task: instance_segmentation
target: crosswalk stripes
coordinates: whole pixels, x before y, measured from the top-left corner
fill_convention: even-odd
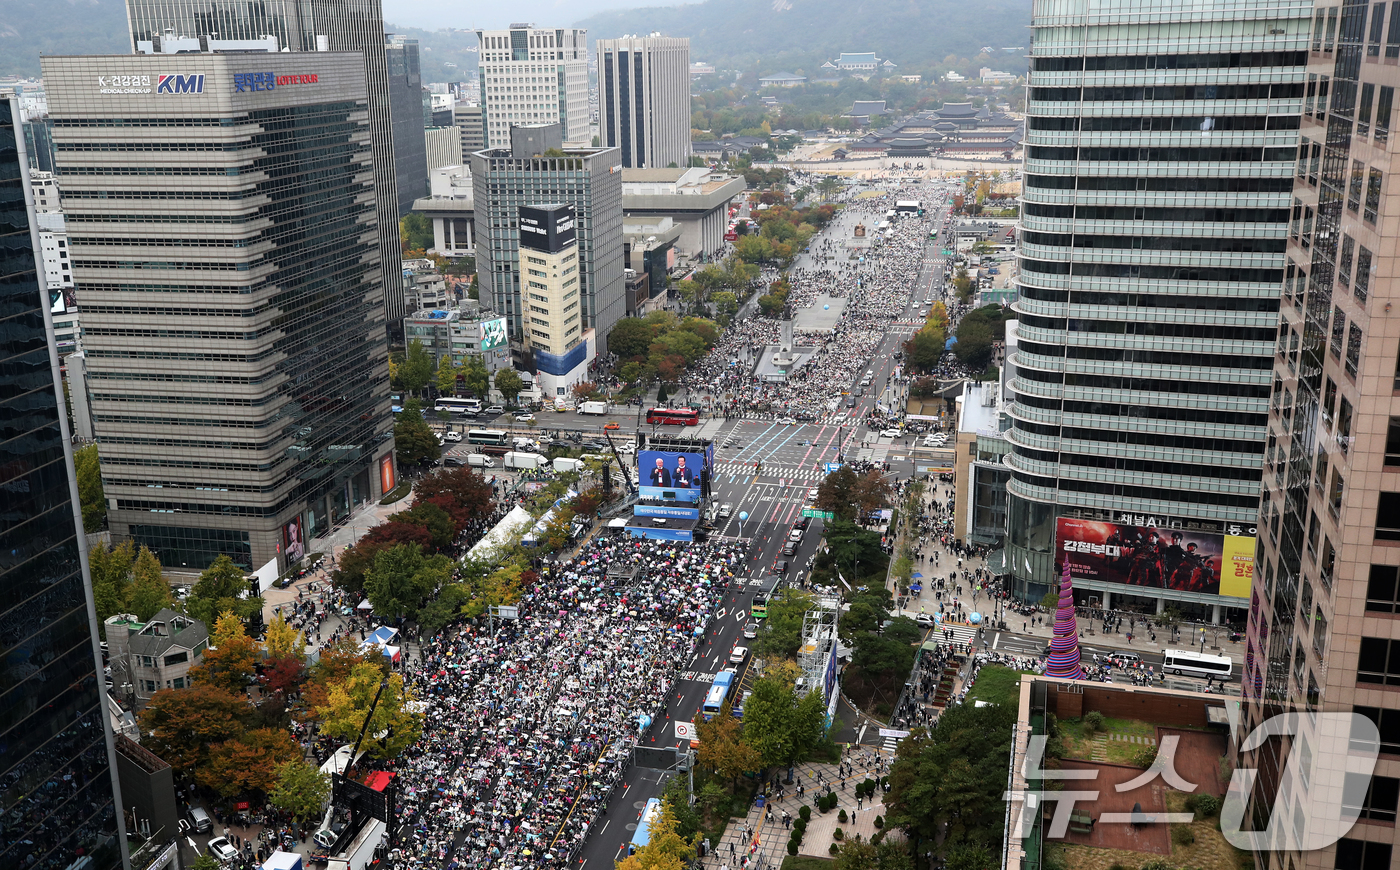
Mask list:
[[[797,468],[793,467],[775,466],[765,463],[760,472],[763,477],[808,481],[822,480],[825,476],[825,472],[814,467]],[[730,474],[738,476],[750,476],[755,473],[754,462],[722,462],[715,465],[715,471],[720,474]]]
[[[969,643],[977,639],[978,627],[957,623],[944,623],[935,626],[931,639],[937,642]]]

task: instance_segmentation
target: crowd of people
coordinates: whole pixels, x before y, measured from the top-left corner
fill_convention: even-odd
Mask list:
[[[421,660],[407,670],[410,683],[428,703],[423,737],[396,761],[412,832],[392,855],[395,868],[510,866],[562,868],[571,863],[627,766],[631,744],[661,710],[680,669],[692,660],[710,616],[744,556],[738,543],[684,544],[628,538],[594,540],[572,561],[540,564],[540,576],[521,600],[518,620],[498,624],[494,635],[485,624],[454,626],[425,642]],[[609,565],[635,566],[635,571],[609,573]]]

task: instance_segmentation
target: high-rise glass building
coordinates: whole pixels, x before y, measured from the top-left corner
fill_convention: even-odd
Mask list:
[[[425,92],[422,86],[418,41],[398,34],[387,34],[385,50],[388,78],[398,213],[401,218],[412,210],[413,201],[429,193],[425,130],[427,121],[431,119],[431,108],[424,109]]]
[[[373,150],[362,55],[349,52],[249,52],[42,58],[52,114],[75,281],[83,301],[87,381],[112,534],[150,547],[170,569],[203,570],[222,552],[247,569],[299,561],[309,541],[347,518],[351,510],[393,488],[395,478]]]
[[[1311,6],[1298,0],[1144,6],[1123,1],[1037,0],[1033,7],[1020,253],[1019,326],[1010,406],[1007,565],[1015,594],[1038,601],[1069,557],[1080,603],[1151,614],[1171,607],[1187,618],[1243,620],[1248,592],[1263,463],[1298,134],[1304,99]]]
[[[690,156],[690,39],[652,35],[599,40],[596,46],[599,86],[599,108],[603,145],[620,148],[625,168],[687,167]]]
[[[538,28],[530,24],[513,24],[508,30],[477,30],[479,47],[480,100],[485,148],[510,148],[512,127],[555,123],[559,125],[564,143],[578,147],[591,145],[587,30]]]
[[[87,570],[82,524],[48,300],[36,266],[37,235],[30,224],[29,175],[17,103],[0,99],[0,296],[4,301],[4,329],[0,333],[0,352],[4,358],[0,407],[6,422],[3,467],[3,559],[0,563],[0,657],[4,673],[0,711],[0,777],[5,815],[0,847],[0,866],[56,870],[80,866],[97,870],[123,868],[126,858],[110,725],[102,703],[96,615]]]
[[[1339,799],[1361,818],[1336,845],[1307,851],[1281,847],[1257,863],[1260,868],[1388,870],[1399,855],[1396,822],[1400,807],[1400,550],[1400,260],[1400,197],[1389,162],[1400,80],[1400,3],[1319,3],[1312,20],[1305,96],[1296,162],[1283,298],[1273,365],[1273,398],[1268,419],[1258,560],[1248,622],[1244,683],[1246,728],[1253,727],[1279,711],[1353,711],[1376,722],[1381,752],[1370,780],[1348,776]],[[1307,787],[1291,780],[1291,767],[1307,781],[1308,746],[1319,746],[1312,716],[1303,716],[1287,754],[1272,746],[1239,761],[1261,771],[1248,816],[1259,829],[1270,818],[1276,827],[1306,812]]]
[[[378,228],[380,271],[387,326],[396,334],[407,311],[404,295],[393,291],[401,283],[400,216],[394,156],[393,125],[381,0],[347,0],[335,3],[312,3],[293,0],[260,0],[254,4],[233,0],[127,0],[127,11],[134,51],[175,52],[190,39],[207,48],[211,40],[228,44],[274,37],[277,49],[291,52],[352,51],[362,54],[366,81]]]

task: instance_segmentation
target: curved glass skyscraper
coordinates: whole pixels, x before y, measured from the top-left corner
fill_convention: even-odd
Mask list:
[[[1150,612],[1173,606],[1186,616],[1220,619],[1224,607],[1244,607],[1249,582],[1226,582],[1232,566],[1252,558],[1287,233],[1313,233],[1311,213],[1292,215],[1292,178],[1303,102],[1311,5],[1290,0],[1241,3],[1197,2],[1157,6],[1111,0],[1036,0],[1028,97],[1017,343],[1009,455],[1007,568],[1016,594],[1038,600],[1058,572],[1059,554],[1070,552],[1081,603]]]

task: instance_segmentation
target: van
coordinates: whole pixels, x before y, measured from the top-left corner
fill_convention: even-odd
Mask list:
[[[471,467],[494,467],[495,463],[493,459],[489,456],[481,454],[469,454],[467,457],[467,464]]]
[[[207,833],[212,832],[213,828],[212,820],[207,811],[199,807],[193,807],[188,812],[188,817],[193,830],[197,833]]]

